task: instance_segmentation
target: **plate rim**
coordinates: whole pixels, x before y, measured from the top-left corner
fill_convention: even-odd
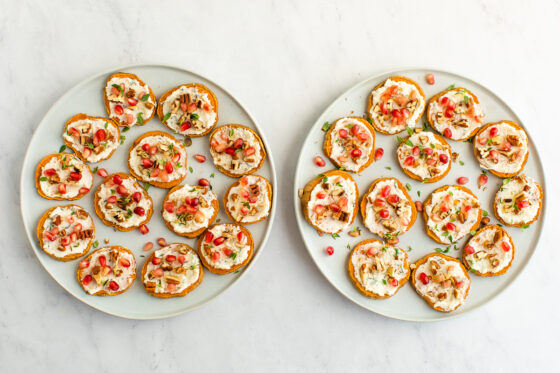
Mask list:
[[[37,133],[38,128],[42,126],[45,120],[64,98],[70,95],[73,90],[81,87],[96,79],[119,71],[153,67],[178,70],[205,80],[225,92],[247,115],[254,124],[257,131],[265,146],[272,173],[272,205],[263,239],[252,259],[242,272],[228,285],[213,297],[209,298],[194,306],[189,307],[183,310],[160,315],[148,316],[126,316],[103,309],[87,301],[87,297],[83,299],[75,295],[65,286],[56,277],[46,266],[38,252],[34,247],[35,239],[24,218],[22,203],[25,173],[23,167],[20,175],[19,196],[19,203],[20,217],[23,222],[25,232],[33,253],[43,268],[59,286],[74,298],[94,309],[109,315],[130,320],[154,320],[175,317],[196,310],[214,300],[223,294],[244,277],[260,256],[266,245],[274,224],[277,201],[277,178],[275,165],[268,141],[259,123],[243,103],[227,89],[210,78],[177,65],[151,62],[137,64],[121,65],[100,71],[89,75],[72,86],[52,104],[42,117],[29,140],[22,164],[27,164],[31,150],[30,145]]]
[[[537,234],[537,239],[532,251],[517,273],[495,294],[484,302],[465,312],[455,313],[443,313],[436,319],[421,319],[410,317],[403,317],[395,316],[385,312],[370,309],[351,298],[332,281],[312,254],[311,249],[305,242],[303,230],[304,219],[300,214],[301,201],[299,197],[298,171],[303,161],[303,151],[300,151],[295,168],[293,189],[294,211],[300,235],[308,254],[317,268],[326,280],[342,295],[353,303],[370,312],[388,318],[402,321],[427,323],[432,322],[439,322],[463,316],[477,310],[491,302],[506,291],[518,278],[525,270],[540,243],[545,225],[548,212],[547,183],[545,169],[533,137],[530,130],[525,126],[526,122],[497,92],[469,76],[452,71],[436,67],[432,68],[417,66],[405,66],[394,69],[385,70],[361,80],[351,86],[333,99],[308,128],[315,126],[320,118],[328,112],[336,103],[340,99],[368,81],[382,78],[388,75],[397,75],[414,70],[433,73],[442,73],[457,76],[470,81],[482,87],[494,96],[520,120],[535,150],[532,155],[536,157],[541,168],[543,177],[541,184],[543,191],[543,203],[540,217],[541,227]],[[302,146],[312,140],[312,132],[309,131],[302,142]]]

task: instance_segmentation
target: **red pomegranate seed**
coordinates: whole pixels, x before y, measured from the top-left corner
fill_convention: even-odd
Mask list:
[[[47,239],[52,242],[53,240],[54,242],[56,238],[55,234],[52,233],[48,231],[45,231],[44,234]]]
[[[370,256],[374,256],[378,253],[378,249],[373,247],[370,247],[367,252],[367,255]]]
[[[244,140],[241,138],[239,138],[235,140],[233,146],[236,149],[241,149],[244,143]]]
[[[391,187],[388,185],[384,186],[381,192],[381,196],[384,198],[385,198],[389,195],[391,191]]]
[[[426,74],[426,80],[429,85],[433,85],[435,83],[435,79],[433,74]]]
[[[91,190],[88,188],[83,187],[79,189],[79,194],[86,194]]]
[[[119,287],[118,283],[114,281],[110,281],[109,286],[109,287],[112,291],[116,291],[120,288]]]
[[[357,136],[360,141],[364,142],[368,140],[369,140],[369,136],[366,132],[362,132],[357,135]]]
[[[173,164],[172,166],[171,162],[167,162],[165,165],[165,169],[168,173],[172,173],[174,168],[173,169]]]
[[[182,132],[186,131],[192,127],[192,123],[189,121],[184,121],[180,126],[180,131]]]
[[[389,211],[385,209],[381,209],[379,213],[380,217],[384,219],[389,217]]]
[[[153,162],[150,159],[146,158],[142,158],[142,163],[145,168],[151,168],[153,166]]]
[[[176,256],[174,255],[167,255],[165,259],[166,259],[166,261],[171,263],[175,261],[176,260]]]
[[[177,153],[173,156],[172,161],[174,163],[180,162],[179,161],[181,158],[181,154],[179,153]]]
[[[98,257],[98,259],[100,266],[105,267],[106,265],[106,257],[103,255],[102,255]]]
[[[142,197],[142,193],[140,192],[134,192],[132,196],[132,198],[135,202],[139,203]]]
[[[98,170],[97,173],[100,177],[106,178],[108,175],[108,173],[106,169],[102,168]]]
[[[326,164],[324,159],[320,156],[316,156],[314,159],[315,164],[320,167],[324,167],[325,165]]]
[[[49,177],[54,175],[55,173],[56,175],[56,170],[53,168],[51,168],[46,170],[45,169],[44,174]]]
[[[153,276],[157,278],[161,278],[164,274],[164,272],[162,268],[157,268],[152,271]],[[161,262],[161,259],[160,260]]]
[[[429,147],[427,147],[423,149],[423,152],[428,155],[432,155],[433,153],[433,149]]]
[[[217,261],[218,261],[220,257],[220,253],[216,251],[214,252],[213,252],[211,257],[212,261],[216,262]]]
[[[123,181],[121,176],[117,174],[115,174],[112,178],[113,183],[117,184],[118,185],[122,184]]]
[[[140,216],[144,216],[145,212],[145,209],[142,207],[138,206],[133,209],[135,210],[133,210],[136,215]]]
[[[491,159],[498,159],[498,152],[495,150],[490,150],[489,155]]]
[[[425,285],[427,285],[429,283],[429,279],[427,275],[425,274],[427,273],[422,272],[421,274],[420,272],[419,278],[421,282]]]
[[[474,253],[475,251],[473,247],[469,245],[466,245],[464,251],[465,249],[465,253],[469,255]]]
[[[66,246],[70,244],[71,242],[71,238],[68,236],[61,238],[61,244],[64,246]]]
[[[250,147],[246,148],[244,152],[245,156],[250,156],[256,153],[256,151],[254,147]]]
[[[118,194],[122,195],[126,195],[128,192],[127,188],[122,185],[118,185],[117,189],[116,190]]]
[[[404,118],[408,118],[410,114],[409,110],[405,108],[402,108],[401,111],[401,113]]]
[[[455,102],[451,101],[450,101],[448,105],[448,108],[452,110],[456,108],[456,106]]]
[[[144,235],[148,233],[149,233],[149,228],[145,225],[141,225],[139,228],[140,232]]]
[[[393,117],[398,119],[402,118],[402,114],[401,111],[394,109],[391,113]]]
[[[152,242],[148,242],[143,246],[143,250],[146,251],[148,251],[152,249],[153,248],[153,244]]]
[[[446,105],[449,101],[448,97],[443,96],[440,101],[440,102],[442,105]]]
[[[443,135],[448,138],[451,138],[452,137],[452,133],[451,129],[447,128],[445,128],[443,132]]]
[[[414,164],[415,158],[412,156],[407,157],[404,161],[404,165],[407,166],[412,166]]]
[[[221,237],[216,238],[213,242],[215,246],[218,246],[225,242],[225,237],[221,236]]]
[[[439,155],[439,159],[441,163],[446,164],[448,161],[448,157],[447,155],[442,153],[442,154]]]
[[[225,154],[234,155],[235,153],[235,149],[232,147],[228,147],[229,148],[226,148],[225,152],[227,153]]]
[[[198,185],[201,186],[205,186],[205,187],[210,185],[210,183],[207,179],[203,178],[201,178],[200,180],[199,178]]]
[[[490,137],[494,137],[496,136],[498,132],[498,128],[496,127],[492,127],[489,131],[489,133]]]
[[[379,161],[383,156],[384,155],[384,151],[383,148],[377,148],[375,152],[375,161]]]
[[[339,212],[341,210],[338,204],[334,203],[333,203],[329,206],[331,210],[335,212]]]
[[[418,156],[420,154],[420,150],[418,146],[414,146],[412,150],[412,154],[415,156]]]
[[[509,243],[505,241],[504,240],[501,244],[501,246],[504,252],[507,252],[511,250],[511,247]]]
[[[104,129],[100,129],[96,131],[95,136],[96,137],[97,137],[99,141],[103,141],[105,140],[107,136],[107,132]]]
[[[157,243],[162,247],[167,246],[167,243],[165,238],[161,237],[157,239]]]
[[[381,109],[383,114],[386,115],[388,114],[388,110],[384,102],[381,102],[380,107]]]
[[[394,194],[392,194],[387,197],[387,201],[388,201],[393,204],[394,204],[398,203],[400,199],[398,195]]]
[[[326,197],[326,193],[322,192],[318,192],[316,195],[317,198],[320,199],[324,199]]]
[[[182,255],[180,257],[179,255],[177,259],[180,264],[184,264],[186,260],[186,257]]]
[[[489,138],[483,137],[479,137],[478,139],[478,143],[481,145],[485,145],[487,143],[488,139]]]
[[[443,212],[447,212],[449,209],[447,205],[446,204],[442,204],[440,208],[440,211]]]
[[[150,148],[150,144],[149,143],[145,143],[142,145],[142,149],[146,152],[149,152]]]
[[[449,231],[455,231],[456,227],[453,223],[449,222],[446,225],[446,230]]]
[[[394,287],[397,287],[399,285],[399,281],[397,279],[393,278],[391,281],[391,285]]]
[[[128,104],[131,106],[136,106],[138,102],[139,101],[134,98],[128,98]]]
[[[195,154],[194,157],[194,159],[200,163],[204,163],[206,159],[207,158],[203,155],[199,154]]]
[[[344,139],[346,139],[348,136],[348,131],[345,129],[343,128],[339,130],[339,136]]]
[[[478,179],[478,188],[480,188],[487,183],[488,179],[488,176],[485,174],[481,174]]]
[[[150,146],[148,153],[151,155],[155,155],[158,151],[158,148],[154,145],[155,146]]]
[[[58,192],[61,194],[65,194],[66,192],[66,185],[64,184],[59,184],[58,187]]]
[[[223,251],[223,253],[228,257],[232,257],[230,256],[234,253],[233,252],[232,250],[228,248],[224,248]]]
[[[71,242],[75,242],[77,239],[77,233],[75,232],[73,232],[70,234]]]
[[[169,213],[173,213],[175,209],[174,203],[169,201],[166,201],[164,204],[164,209]]]
[[[509,151],[510,150],[512,145],[510,144],[512,143],[510,143],[506,141],[507,142],[502,143],[500,147],[500,150],[507,151]]]
[[[376,200],[375,198],[374,205],[377,206],[383,206],[385,205],[385,201],[383,199],[377,198]]]
[[[85,286],[89,285],[93,279],[94,278],[90,275],[86,275],[82,280],[82,284]]]
[[[123,107],[120,105],[116,105],[114,108],[115,113],[120,116],[121,115],[124,113]]]
[[[159,258],[155,256],[154,256],[151,261],[152,264],[155,265],[159,265],[161,262],[162,261],[161,258]]]
[[[445,111],[444,116],[448,118],[452,118],[454,115],[454,111],[448,107],[449,108]]]
[[[529,206],[529,201],[525,200],[523,200],[518,202],[517,201],[517,206],[520,210],[521,209],[525,208]]]
[[[359,149],[355,149],[351,151],[351,157],[353,158],[357,158],[361,156],[362,155],[362,151]]]
[[[244,233],[241,231],[237,233],[237,238],[238,242],[241,242],[242,241],[244,237]]]
[[[328,246],[326,249],[326,252],[329,256],[334,254],[334,248],[332,246]]]
[[[209,231],[208,231],[205,236],[205,242],[208,243],[212,242],[212,241],[214,237],[213,233]]]
[[[189,204],[191,205],[189,206],[196,207],[199,203],[199,199],[196,197],[195,197],[191,199]]]
[[[321,215],[325,210],[325,206],[321,205],[317,205],[314,207],[314,211],[317,215]]]
[[[422,212],[423,210],[423,203],[420,201],[415,201],[415,204],[417,212]]]
[[[119,262],[121,266],[126,268],[130,267],[131,264],[129,260],[125,258],[121,258]]]
[[[464,185],[468,183],[469,179],[466,177],[460,177],[457,179],[457,183],[460,185]]]

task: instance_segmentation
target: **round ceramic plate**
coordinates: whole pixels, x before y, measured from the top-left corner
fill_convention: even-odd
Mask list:
[[[157,65],[141,65],[112,70],[94,76],[76,85],[57,101],[47,113],[37,128],[30,142],[24,161],[21,178],[21,211],[26,231],[34,252],[46,271],[65,289],[76,298],[101,311],[121,317],[136,319],[152,319],[174,316],[194,309],[213,299],[239,280],[255,262],[265,245],[274,218],[276,195],[276,179],[272,158],[264,135],[251,115],[228,91],[204,77],[180,68]],[[249,264],[235,273],[219,276],[205,270],[204,280],[199,287],[184,297],[165,299],[156,298],[147,294],[138,278],[127,292],[114,297],[99,297],[86,294],[76,280],[75,273],[79,259],[68,262],[59,262],[47,256],[39,247],[36,236],[36,224],[43,213],[52,206],[75,203],[85,208],[93,217],[96,229],[96,239],[101,247],[106,245],[103,239],[108,238],[111,245],[121,245],[130,249],[135,255],[139,271],[150,251],[143,251],[144,244],[149,241],[154,242],[154,251],[157,247],[156,238],[165,237],[168,243],[183,242],[195,248],[196,239],[189,239],[176,235],[166,227],[161,216],[162,202],[168,190],[151,186],[148,191],[154,202],[154,213],[148,225],[150,232],[143,236],[138,230],[119,232],[103,224],[94,212],[93,203],[93,193],[103,178],[94,175],[93,191],[78,201],[52,201],[40,197],[35,189],[34,174],[37,163],[48,154],[57,153],[63,143],[62,134],[65,122],[76,113],[86,113],[90,115],[107,117],[102,94],[106,78],[111,74],[118,71],[136,74],[151,87],[158,98],[166,91],[182,83],[200,83],[210,88],[216,95],[219,103],[218,126],[229,123],[238,123],[250,127],[259,134],[267,150],[267,157],[262,167],[255,173],[267,178],[273,186],[273,203],[269,218],[265,221],[247,226],[256,242],[254,256]],[[189,172],[182,184],[196,184],[200,178],[208,178],[220,202],[220,211],[217,221],[224,222],[230,221],[223,210],[223,197],[226,190],[235,179],[225,176],[215,168],[209,153],[208,136],[192,138],[192,146],[187,147]],[[110,159],[90,166],[92,170],[96,166],[107,169],[109,173],[128,172],[127,165],[128,150],[133,141],[145,132],[156,130],[173,133],[158,120],[157,115],[144,126],[135,126],[123,134],[126,138]],[[193,154],[205,154],[207,160],[203,164],[194,161]],[[179,135],[174,136],[179,139],[184,139]]]
[[[457,87],[465,87],[477,95],[485,113],[485,123],[506,119],[519,123],[525,128],[525,124],[508,105],[490,90],[478,83],[462,76],[448,72],[422,69],[406,69],[386,73],[365,80],[350,89],[335,100],[320,116],[310,129],[301,151],[296,170],[294,188],[295,210],[300,231],[306,246],[316,265],[331,284],[347,298],[370,311],[392,318],[414,321],[432,321],[450,318],[469,312],[487,303],[509,286],[525,267],[536,247],[542,230],[545,211],[544,205],[539,220],[526,229],[504,227],[514,239],[516,251],[513,265],[504,276],[485,278],[471,274],[472,283],[468,298],[461,307],[450,313],[440,313],[432,309],[414,290],[409,282],[391,298],[384,300],[376,300],[365,297],[352,284],[347,271],[347,262],[350,251],[358,242],[370,238],[378,238],[365,229],[359,213],[351,227],[335,239],[329,235],[319,236],[316,230],[304,220],[298,191],[320,173],[336,168],[323,153],[322,148],[325,133],[322,129],[323,124],[347,115],[362,116],[366,113],[367,100],[372,89],[390,76],[401,75],[412,79],[420,84],[428,99],[453,84]],[[394,177],[410,187],[409,193],[414,200],[424,201],[431,192],[442,185],[455,184],[458,177],[467,175],[469,182],[465,185],[479,197],[483,209],[487,211],[492,223],[499,223],[493,215],[492,202],[501,180],[490,174],[486,189],[478,189],[476,182],[482,170],[474,156],[471,143],[465,142],[449,141],[453,151],[459,153],[461,163],[452,163],[451,170],[447,176],[435,183],[424,184],[406,176],[396,161],[397,135],[384,135],[376,132],[375,145],[384,149],[384,155],[381,160],[372,164],[359,175],[352,174],[359,186],[360,196],[366,191],[373,180],[383,177]],[[407,250],[411,263],[430,253],[434,253],[436,248],[453,257],[459,258],[468,236],[459,241],[456,248],[439,245],[425,234],[424,218],[419,214],[414,226],[400,238],[399,247]],[[537,180],[546,192],[544,173],[537,149],[530,139],[530,156],[523,172]],[[325,167],[317,167],[312,160],[319,154],[328,162]],[[359,226],[363,234],[355,238],[348,235],[348,231]],[[424,78],[427,73],[435,74],[435,85],[428,85]],[[328,256],[325,251],[326,246],[334,246],[334,255]],[[416,125],[421,128],[425,121],[424,116]],[[402,137],[408,136],[406,131],[398,135]]]

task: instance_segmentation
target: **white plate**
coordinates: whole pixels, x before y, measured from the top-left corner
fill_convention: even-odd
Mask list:
[[[134,319],[152,319],[174,316],[194,309],[213,299],[239,280],[258,258],[268,237],[275,213],[276,189],[276,178],[272,159],[266,139],[257,123],[245,108],[225,89],[205,78],[181,68],[158,65],[141,65],[116,69],[96,75],[76,85],[58,100],[47,113],[37,128],[31,140],[25,157],[21,178],[21,211],[26,231],[34,252],[45,269],[61,286],[78,299],[99,310],[117,316]],[[59,262],[47,256],[38,245],[35,231],[38,220],[47,209],[55,205],[73,203],[83,206],[94,218],[99,247],[105,246],[104,239],[109,237],[110,245],[121,245],[130,249],[135,255],[139,270],[150,252],[143,252],[144,243],[154,241],[154,249],[159,247],[155,241],[158,237],[165,237],[168,243],[185,242],[194,248],[196,241],[176,235],[165,226],[160,214],[164,197],[168,190],[151,186],[148,191],[154,202],[154,213],[148,225],[150,232],[143,236],[137,229],[130,232],[119,232],[103,224],[94,212],[93,203],[93,191],[78,201],[52,201],[40,197],[35,189],[34,174],[38,162],[46,155],[57,152],[62,144],[62,133],[66,120],[76,113],[85,113],[98,116],[107,116],[103,101],[102,91],[106,79],[111,73],[120,71],[134,73],[151,86],[158,99],[166,91],[183,83],[202,83],[211,89],[217,97],[219,105],[219,119],[218,126],[229,123],[238,123],[248,126],[258,133],[267,149],[267,157],[262,167],[255,173],[267,178],[273,186],[273,203],[269,218],[265,221],[247,226],[255,240],[255,251],[251,262],[237,273],[220,276],[206,270],[202,284],[185,297],[165,299],[156,298],[147,294],[138,278],[127,292],[114,297],[99,297],[87,295],[76,281],[75,274],[77,264],[80,259],[69,262]],[[188,148],[188,164],[193,170],[182,183],[197,184],[199,178],[208,178],[221,203],[218,217],[223,223],[229,221],[223,210],[223,196],[229,185],[235,181],[219,172],[214,166],[208,150],[208,136],[192,139],[192,146]],[[126,140],[118,148],[110,159],[90,166],[92,170],[96,166],[107,169],[109,173],[127,172],[127,158],[128,150],[133,141],[143,133],[154,130],[172,132],[158,120],[157,115],[144,126],[136,126],[124,133]],[[192,156],[197,153],[206,155],[207,159],[203,164],[196,162]],[[100,184],[102,178],[95,175],[93,190]],[[181,140],[181,135],[174,135]]]
[[[298,191],[319,173],[336,168],[322,152],[324,133],[321,128],[326,121],[332,122],[341,117],[351,115],[362,116],[366,111],[367,100],[372,88],[392,75],[401,75],[411,78],[420,84],[428,99],[452,84],[469,89],[477,95],[485,113],[485,123],[506,119],[520,124],[527,130],[523,122],[508,105],[490,90],[478,83],[457,74],[441,71],[414,68],[385,73],[365,80],[351,88],[335,100],[319,117],[311,128],[302,148],[296,170],[294,189],[295,207],[298,225],[305,244],[316,265],[331,284],[351,301],[375,313],[397,319],[413,321],[432,321],[450,318],[469,312],[485,304],[509,286],[525,267],[536,247],[541,234],[545,212],[544,205],[540,218],[527,229],[504,227],[514,238],[516,251],[513,265],[505,275],[492,278],[484,278],[471,274],[472,283],[469,295],[464,305],[450,313],[440,313],[432,309],[416,293],[409,282],[394,297],[384,300],[375,300],[363,296],[350,281],[346,268],[349,252],[348,243],[352,249],[358,242],[370,238],[379,238],[365,229],[359,213],[350,229],[357,225],[362,229],[362,235],[356,238],[349,236],[347,232],[340,233],[340,238],[334,239],[329,235],[319,236],[317,232],[303,217]],[[398,164],[396,158],[397,139],[395,134],[390,136],[376,133],[376,147],[383,147],[385,154],[381,160],[372,164],[359,175],[352,174],[358,184],[361,195],[366,191],[373,180],[382,177],[395,177],[404,184],[409,183],[412,189],[409,193],[414,200],[424,201],[430,192],[443,185],[456,183],[457,178],[461,176],[470,177],[467,186],[479,197],[483,209],[488,212],[492,223],[498,223],[493,214],[491,204],[501,179],[490,174],[486,192],[477,189],[477,180],[481,170],[474,156],[471,143],[449,141],[454,151],[459,153],[464,166],[454,162],[448,175],[436,183],[423,184],[406,176]],[[414,262],[425,255],[435,252],[433,248],[447,249],[427,236],[424,227],[424,220],[420,214],[414,226],[400,238],[399,247],[406,249],[413,247],[412,251],[408,252],[410,260]],[[538,181],[543,188],[547,202],[543,167],[536,149],[530,139],[530,153],[524,172]],[[459,257],[469,236],[459,241],[458,250],[451,248],[447,255]],[[312,160],[319,154],[328,162],[325,167],[317,167]],[[435,85],[431,86],[426,83],[425,76],[428,72],[435,74]],[[331,257],[325,253],[326,246],[334,246],[335,252]],[[424,116],[417,125],[422,126]],[[406,131],[399,136],[407,136]],[[421,198],[416,194],[421,191]]]

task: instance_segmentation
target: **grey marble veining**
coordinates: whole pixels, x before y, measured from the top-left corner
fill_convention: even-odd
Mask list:
[[[0,287],[0,371],[75,371],[78,366],[84,371],[241,371],[245,372],[374,371],[546,371],[554,368],[560,329],[557,270],[560,258],[555,231],[560,217],[557,195],[548,193],[548,221],[540,246],[523,274],[502,295],[483,308],[458,319],[430,324],[401,322],[376,316],[350,303],[325,281],[307,254],[292,217],[291,184],[299,146],[310,124],[336,96],[365,77],[390,69],[405,66],[431,66],[458,72],[480,81],[502,96],[525,120],[546,164],[549,192],[557,191],[560,171],[557,161],[557,104],[560,58],[556,37],[560,32],[560,2],[542,1],[529,6],[523,1],[482,1],[464,2],[436,1],[221,1],[194,2],[176,1],[0,1],[0,108],[3,134],[0,138],[0,173],[6,178],[0,185],[1,232]],[[249,108],[268,136],[277,167],[280,190],[276,226],[258,263],[240,283],[206,306],[189,314],[165,320],[141,322],[107,316],[73,299],[49,277],[32,254],[19,218],[19,172],[28,140],[43,115],[63,92],[92,74],[115,66],[154,61],[181,66],[203,74],[227,88]]]

